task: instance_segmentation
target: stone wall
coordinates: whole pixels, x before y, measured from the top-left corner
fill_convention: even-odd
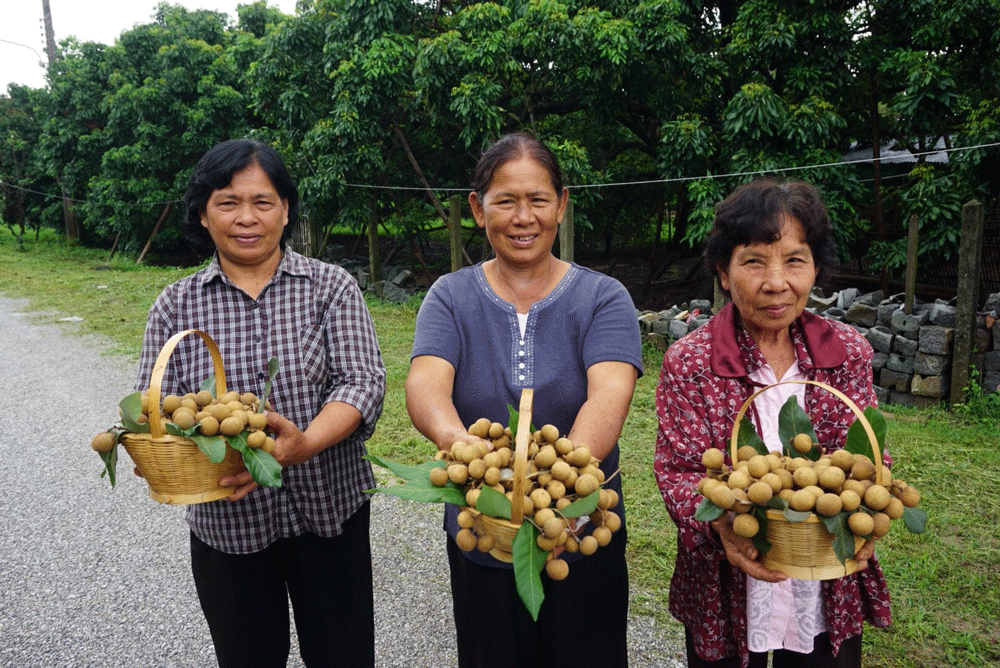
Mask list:
[[[853,287],[826,296],[820,288],[813,288],[806,309],[851,325],[866,338],[874,350],[873,375],[879,402],[921,407],[936,405],[949,397],[956,308],[951,302],[915,303],[912,314],[905,314],[902,294],[886,297],[879,291],[863,294]],[[710,317],[711,303],[706,300],[693,300],[659,312],[640,312],[639,321],[643,336],[662,349],[703,324]],[[1000,292],[989,296],[983,308],[977,315],[973,364],[978,369],[981,385],[990,392],[1000,392],[1000,325],[995,324],[1000,316]]]

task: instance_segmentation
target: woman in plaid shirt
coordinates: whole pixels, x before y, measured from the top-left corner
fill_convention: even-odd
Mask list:
[[[259,142],[243,139],[223,142],[206,152],[193,172],[185,197],[187,233],[215,250],[211,264],[164,289],[149,311],[136,387],[144,389],[159,351],[172,334],[191,328],[207,332],[218,344],[231,389],[263,395],[269,358],[277,357],[280,368],[273,382],[268,425],[277,435],[274,456],[283,467],[281,488],[258,487],[247,471],[219,483],[237,490],[227,499],[189,506],[185,516],[191,528],[192,571],[220,666],[286,666],[290,645],[288,602],[291,598],[302,659],[309,666],[374,666],[373,601],[368,498],[364,491],[375,486],[371,466],[362,457],[382,408],[386,375],[372,321],[356,282],[344,269],[296,254],[284,244],[298,220],[298,191],[277,151]],[[214,369],[209,352],[197,337],[186,337],[174,350],[162,381],[163,394],[195,392]]]

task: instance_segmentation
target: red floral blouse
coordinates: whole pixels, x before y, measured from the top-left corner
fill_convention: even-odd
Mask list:
[[[693,519],[702,497],[695,490],[697,482],[706,474],[701,459],[703,451],[714,446],[728,453],[735,415],[755,389],[748,376],[767,362],[747,332],[739,325],[732,303],[696,331],[674,343],[665,354],[655,401],[659,422],[654,471],[668,512],[678,528],[676,565],[670,583],[669,610],[693,635],[695,652],[705,661],[740,655],[744,668],[748,665],[745,575],[727,561],[720,540],[707,523]],[[839,322],[805,312],[790,327],[797,362],[804,376],[839,389],[862,409],[875,403],[871,368],[872,348],[856,330]],[[878,561],[873,556],[866,571],[823,582],[824,612],[834,653],[845,639],[861,633],[864,620],[877,627],[887,627],[891,620],[889,593]],[[842,445],[855,416],[845,404],[824,389],[808,384],[805,391],[805,407],[820,443]]]

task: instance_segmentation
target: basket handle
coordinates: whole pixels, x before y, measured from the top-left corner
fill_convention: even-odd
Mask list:
[[[776,383],[766,386],[752,394],[742,405],[735,419],[730,440],[731,460],[734,464],[737,460],[737,445],[739,426],[740,422],[754,399],[763,392],[771,388],[786,384],[792,384],[813,385],[824,389],[836,396],[850,408],[862,425],[872,447],[873,461],[876,468],[876,481],[880,483],[885,479],[883,463],[879,455],[877,438],[869,422],[857,405],[842,392],[820,381],[806,380],[790,380]]]
[[[166,366],[169,359],[180,340],[191,334],[197,334],[206,344],[212,357],[216,384],[216,397],[226,393],[225,373],[219,348],[213,339],[205,332],[194,329],[188,329],[175,334],[165,343],[156,360],[151,374],[150,383],[147,394],[149,407],[148,414],[150,429],[152,437],[157,439],[162,438],[165,434],[160,418],[161,392],[161,385]],[[155,406],[157,410],[151,410]]]
[[[511,518],[511,522],[515,524],[521,524],[523,520],[523,505],[522,501],[527,481],[526,477],[528,465],[527,460],[529,444],[531,437],[530,428],[532,416],[533,388],[523,388],[521,394],[518,415],[518,426],[515,441]]]

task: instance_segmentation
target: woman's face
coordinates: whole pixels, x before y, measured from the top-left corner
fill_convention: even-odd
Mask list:
[[[549,172],[543,165],[529,157],[521,157],[507,162],[497,169],[487,191],[481,199],[475,192],[470,194],[469,201],[477,225],[483,228],[498,260],[519,267],[529,267],[550,256],[558,226],[562,220],[568,200],[568,192],[564,189],[562,193],[555,192]]]
[[[738,246],[733,249],[728,266],[718,268],[721,286],[729,291],[743,323],[756,342],[785,330],[803,311],[818,271],[801,225],[795,217],[784,216],[780,238],[774,242]]]
[[[201,217],[201,223],[208,231],[216,247],[222,263],[252,268],[263,264],[280,256],[280,241],[285,226],[288,222],[288,202],[280,197],[267,175],[256,162],[233,174],[229,186],[212,191]]]

